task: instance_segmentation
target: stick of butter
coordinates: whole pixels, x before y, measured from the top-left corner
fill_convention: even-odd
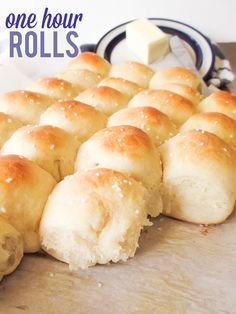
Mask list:
[[[156,60],[162,57],[168,53],[169,49],[169,39],[167,35],[163,31],[146,19],[141,19],[130,23],[126,27],[126,41],[128,48],[134,52],[135,54],[143,63],[148,64],[152,63]]]

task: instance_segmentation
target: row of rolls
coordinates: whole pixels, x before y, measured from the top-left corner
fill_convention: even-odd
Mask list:
[[[177,67],[166,68],[155,72],[147,66],[136,62],[128,61],[113,65],[94,53],[84,52],[69,62],[64,72],[52,77],[40,78],[24,90],[12,91],[0,95],[0,277],[8,274],[14,270],[20,262],[24,253],[33,253],[42,249],[59,260],[68,263],[71,269],[84,268],[97,264],[122,261],[134,256],[142,227],[151,225],[150,217],[157,217],[160,213],[188,222],[200,224],[215,224],[223,222],[233,212],[236,196],[236,97],[225,91],[216,91],[204,98],[201,92],[201,81],[198,76],[185,68]]]

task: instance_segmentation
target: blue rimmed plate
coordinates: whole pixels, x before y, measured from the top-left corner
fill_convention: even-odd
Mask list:
[[[166,33],[170,35],[176,35],[180,37],[186,47],[187,47],[195,65],[203,79],[207,79],[213,69],[215,60],[215,55],[210,41],[200,32],[194,28],[184,23],[173,20],[158,18],[149,18],[155,25],[159,27]],[[133,60],[139,61],[135,55],[127,48],[125,39],[126,37],[125,28],[130,21],[117,26],[106,33],[95,46],[91,45],[89,49],[94,51],[105,58],[112,63],[120,62],[126,60]],[[150,66],[155,69],[155,63]]]

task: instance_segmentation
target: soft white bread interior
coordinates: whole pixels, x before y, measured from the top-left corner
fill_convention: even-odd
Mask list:
[[[126,95],[128,99],[130,99],[136,95],[136,94],[142,90],[142,88],[137,84],[133,82],[122,78],[116,77],[108,77],[104,79],[99,83],[99,86],[107,86],[113,88]]]
[[[209,96],[202,100],[198,106],[200,112],[219,112],[224,114],[230,117],[234,120],[236,121],[236,96],[226,91],[218,91],[213,93]]]
[[[56,182],[50,174],[41,168],[35,163],[23,157],[12,155],[5,156],[0,156],[0,216],[5,219],[21,233],[24,241],[24,252],[37,252],[40,248],[38,231],[40,219],[45,205],[49,195]]]
[[[84,52],[79,54],[78,55],[78,56],[74,58],[68,63],[67,68],[68,69],[86,69],[98,74],[99,74],[103,77],[107,76],[109,72],[111,66],[109,62],[97,54],[92,52]]]
[[[215,224],[223,222],[232,212],[234,208],[236,197],[236,156],[234,150],[228,145],[214,134],[197,130],[192,130],[178,135],[172,138],[159,147],[163,164],[163,213],[169,216],[193,223],[206,224]]]
[[[30,85],[27,89],[27,90],[40,93],[57,99],[58,100],[69,100],[74,98],[79,94],[80,90],[80,89],[77,85],[73,85],[73,84],[65,80],[54,77],[44,77],[37,80]]]
[[[73,173],[74,169],[74,163],[77,151],[80,144],[73,136],[60,128],[52,126],[48,126],[44,125],[40,126],[32,126],[28,125],[18,129],[4,144],[1,150],[1,155],[14,154],[21,155],[37,163],[41,167],[47,171],[58,181],[59,181],[65,176]]]
[[[119,111],[115,113],[109,118],[107,126],[109,127],[113,126],[124,125],[130,125],[141,129],[148,134],[155,146],[158,146],[171,137],[177,134],[177,128],[173,122],[168,118],[168,116],[163,113],[155,108],[151,107],[135,107],[133,108],[126,108]]]
[[[191,101],[173,92],[165,90],[149,90],[141,91],[130,100],[127,107],[138,107],[149,106],[153,107],[166,114],[177,126],[182,124],[191,116],[197,112],[196,108]]]
[[[85,103],[94,107],[98,110],[109,116],[110,115],[119,110],[127,106],[128,102],[128,98],[117,90],[110,87],[105,86],[101,86],[99,87],[92,87],[87,89],[78,95],[79,96],[74,99],[84,103]]]
[[[11,135],[19,128],[23,125],[22,122],[21,122],[15,118],[13,118],[10,116],[4,113],[0,112],[0,149],[7,139],[8,140]]]
[[[73,100],[68,101],[63,101],[57,102],[50,106],[41,116],[40,121],[40,125],[52,125],[63,129],[72,135],[81,142],[83,142],[93,135],[97,131],[105,127],[107,120],[106,115],[89,105]]]
[[[23,244],[23,240],[19,232],[10,224],[4,219],[0,216],[0,281],[2,276],[9,274],[14,271],[19,264],[23,256],[24,245]]]
[[[189,86],[183,84],[177,83],[167,83],[155,88],[151,85],[150,88],[153,89],[158,89],[167,90],[175,93],[180,95],[184,97],[190,101],[196,106],[198,105],[203,98],[199,91]]]
[[[0,111],[6,114],[9,114],[10,116],[19,120],[24,124],[38,124],[40,116],[55,100],[55,99],[42,94],[29,91],[21,90],[16,90],[18,91],[13,91],[5,93],[0,95]]]
[[[56,75],[57,78],[65,80],[79,87],[77,88],[82,91],[90,87],[96,86],[100,81],[101,81],[102,77],[101,75],[86,69],[73,69],[69,70],[66,70]]]
[[[126,261],[129,257],[133,257],[138,246],[138,241],[141,229],[145,226],[150,224],[147,218],[146,204],[147,192],[143,185],[126,175],[113,170],[97,168],[89,171],[77,173],[67,177],[56,186],[47,202],[40,225],[40,235],[42,247],[48,253],[56,258],[69,264],[70,269],[86,268],[96,264],[105,264],[111,262]]]
[[[199,89],[201,82],[198,76],[188,69],[183,67],[168,67],[159,70],[154,74],[150,82],[150,88],[154,88],[154,89],[168,83],[178,83],[183,84],[195,89]]]
[[[157,216],[162,209],[162,204],[159,191],[162,173],[160,158],[158,150],[154,145],[146,133],[137,127],[127,126],[116,126],[100,130],[89,139],[81,145],[77,157],[75,167],[76,171],[99,167],[103,167],[116,170],[127,174],[140,181],[149,189],[151,197],[150,201],[149,212],[152,216]]]
[[[109,75],[111,77],[117,77],[125,79],[133,82],[137,84],[141,87],[144,88],[148,88],[151,77],[154,75],[154,71],[149,67],[146,65],[137,62],[131,61],[126,61],[119,63],[111,65],[111,69]]]
[[[181,132],[195,129],[200,130],[207,131],[216,135],[223,140],[228,144],[236,151],[236,122],[229,117],[221,113],[215,112],[202,112],[204,113],[199,113],[191,117],[181,126],[180,130]]]

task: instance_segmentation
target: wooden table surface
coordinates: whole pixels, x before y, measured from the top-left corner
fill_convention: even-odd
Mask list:
[[[222,50],[227,57],[230,61],[231,66],[233,71],[236,77],[236,43],[223,43],[225,44],[220,44],[220,46]],[[236,78],[232,83],[228,85],[228,89],[232,92],[236,94]]]
[[[134,258],[125,263],[98,266],[75,272],[70,272],[67,265],[53,259],[43,254],[26,255],[17,270],[11,275],[4,278],[0,285],[0,314],[38,313],[55,314],[65,313],[114,314],[147,314],[151,313],[170,314],[183,314],[187,313],[206,314],[236,314],[236,212],[225,223],[215,226],[205,227],[182,222],[164,217],[159,217],[153,220],[154,224],[141,234],[140,246]],[[225,44],[221,46],[226,54],[230,59],[236,73],[236,44]],[[236,84],[234,81],[229,87],[231,91],[236,91]]]

